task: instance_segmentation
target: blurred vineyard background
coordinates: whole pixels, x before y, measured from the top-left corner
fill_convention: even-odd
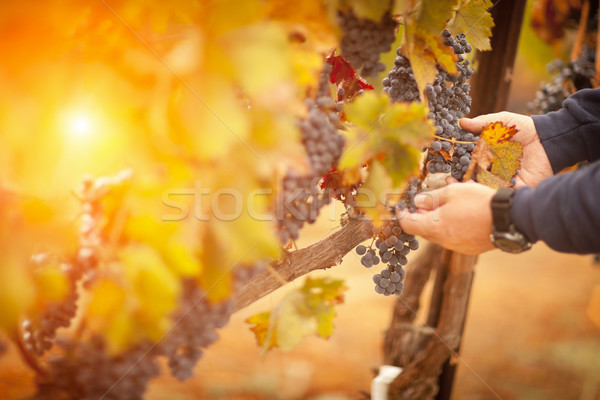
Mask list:
[[[593,287],[600,283],[600,267],[591,256],[576,256],[557,253],[538,243],[530,252],[515,256],[495,251],[484,254],[479,258],[460,355],[458,373],[454,384],[453,400],[494,399],[490,388],[504,400],[528,399],[600,400],[600,328],[592,323],[586,313]],[[369,272],[362,267],[357,256],[351,252],[345,258],[343,264],[329,272],[330,276],[346,279],[349,289],[345,303],[337,309],[336,329],[329,341],[309,337],[290,353],[274,350],[262,359],[253,336],[244,321],[250,315],[269,308],[287,291],[285,287],[234,315],[228,326],[221,330],[221,340],[207,350],[192,379],[182,383],[166,374],[152,382],[147,395],[147,399],[321,399],[338,400],[363,398],[361,391],[368,391],[373,372],[381,363],[383,334],[390,320],[394,299],[375,295]],[[515,69],[508,111],[527,113],[527,102],[533,99],[541,81],[547,78],[544,65],[558,54],[568,58],[570,37],[564,40],[564,48],[550,48],[534,35],[529,25],[530,17],[526,15]],[[5,356],[0,359],[0,399],[24,399],[34,393],[33,374],[25,367],[14,348],[9,347]],[[338,227],[335,220],[342,210],[323,213],[318,223],[303,230],[299,247],[311,244]],[[71,182],[38,182],[39,185],[57,185],[61,189],[73,186]],[[26,118],[27,104],[15,106]],[[91,160],[81,159],[81,166]],[[67,171],[70,165],[58,166]],[[88,79],[105,79],[98,75]],[[112,135],[110,127],[102,129]],[[23,165],[23,170],[36,167]],[[75,139],[72,146],[81,145]],[[158,124],[162,121],[145,121]]]

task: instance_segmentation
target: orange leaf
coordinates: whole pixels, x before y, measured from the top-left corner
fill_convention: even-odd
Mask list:
[[[493,122],[483,130],[475,148],[472,153],[471,162],[468,170],[464,177],[465,181],[474,177],[475,171],[480,171],[490,172],[495,178],[489,176],[485,173],[481,173],[483,179],[479,182],[495,188],[502,186],[508,186],[508,182],[516,173],[520,166],[520,159],[522,155],[522,144],[510,140],[518,131],[515,126],[507,126],[500,122]],[[477,177],[479,180],[479,172]]]

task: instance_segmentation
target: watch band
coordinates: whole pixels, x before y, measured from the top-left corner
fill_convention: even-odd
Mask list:
[[[509,211],[512,204],[512,196],[514,195],[515,189],[503,187],[499,189],[492,199],[491,204],[493,223],[494,228],[498,231],[504,232],[508,232],[512,224]]]

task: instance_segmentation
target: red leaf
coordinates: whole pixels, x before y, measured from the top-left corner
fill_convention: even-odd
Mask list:
[[[332,70],[330,74],[330,82],[344,89],[344,96],[338,96],[338,101],[347,100],[355,96],[359,90],[374,90],[373,86],[371,85],[356,73],[356,72],[351,66],[348,60],[340,55],[336,56],[333,50],[326,60],[332,66]]]

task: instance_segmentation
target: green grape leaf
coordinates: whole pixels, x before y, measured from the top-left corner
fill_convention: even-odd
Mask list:
[[[353,102],[347,105],[345,111],[346,118],[351,124],[346,131],[346,151],[339,160],[338,168],[343,172],[369,165],[369,176],[363,187],[369,191],[362,194],[369,198],[361,196],[365,207],[360,207],[378,224],[385,214],[385,208],[380,201],[389,189],[402,187],[410,177],[418,174],[421,155],[420,148],[430,142],[434,133],[434,126],[428,118],[428,108],[422,103],[415,102],[390,104],[385,95],[369,92],[359,97]],[[373,203],[373,195],[377,204]]]
[[[247,319],[246,322],[252,325],[250,329],[255,334],[258,345],[263,347],[263,352],[276,347],[284,351],[288,351],[292,349],[306,336],[314,334],[326,339],[332,334],[335,311],[334,306],[343,302],[343,292],[348,289],[342,281],[325,278],[316,279],[307,278],[303,287],[290,292],[274,310],[257,314]]]
[[[493,6],[491,0],[462,0],[456,10],[454,15],[448,25],[448,28],[453,34],[464,33],[466,38],[473,48],[483,51],[491,50],[490,38],[492,35],[491,29],[494,25],[493,18],[488,10]]]
[[[476,145],[472,153],[471,162],[467,171],[464,177],[465,180],[471,179],[477,170],[477,178],[480,183],[496,188],[507,185],[520,166],[520,159],[522,155],[522,144],[510,140],[518,131],[515,126],[506,126],[500,122],[494,122],[484,128]],[[497,178],[490,177],[486,172],[488,171]]]

